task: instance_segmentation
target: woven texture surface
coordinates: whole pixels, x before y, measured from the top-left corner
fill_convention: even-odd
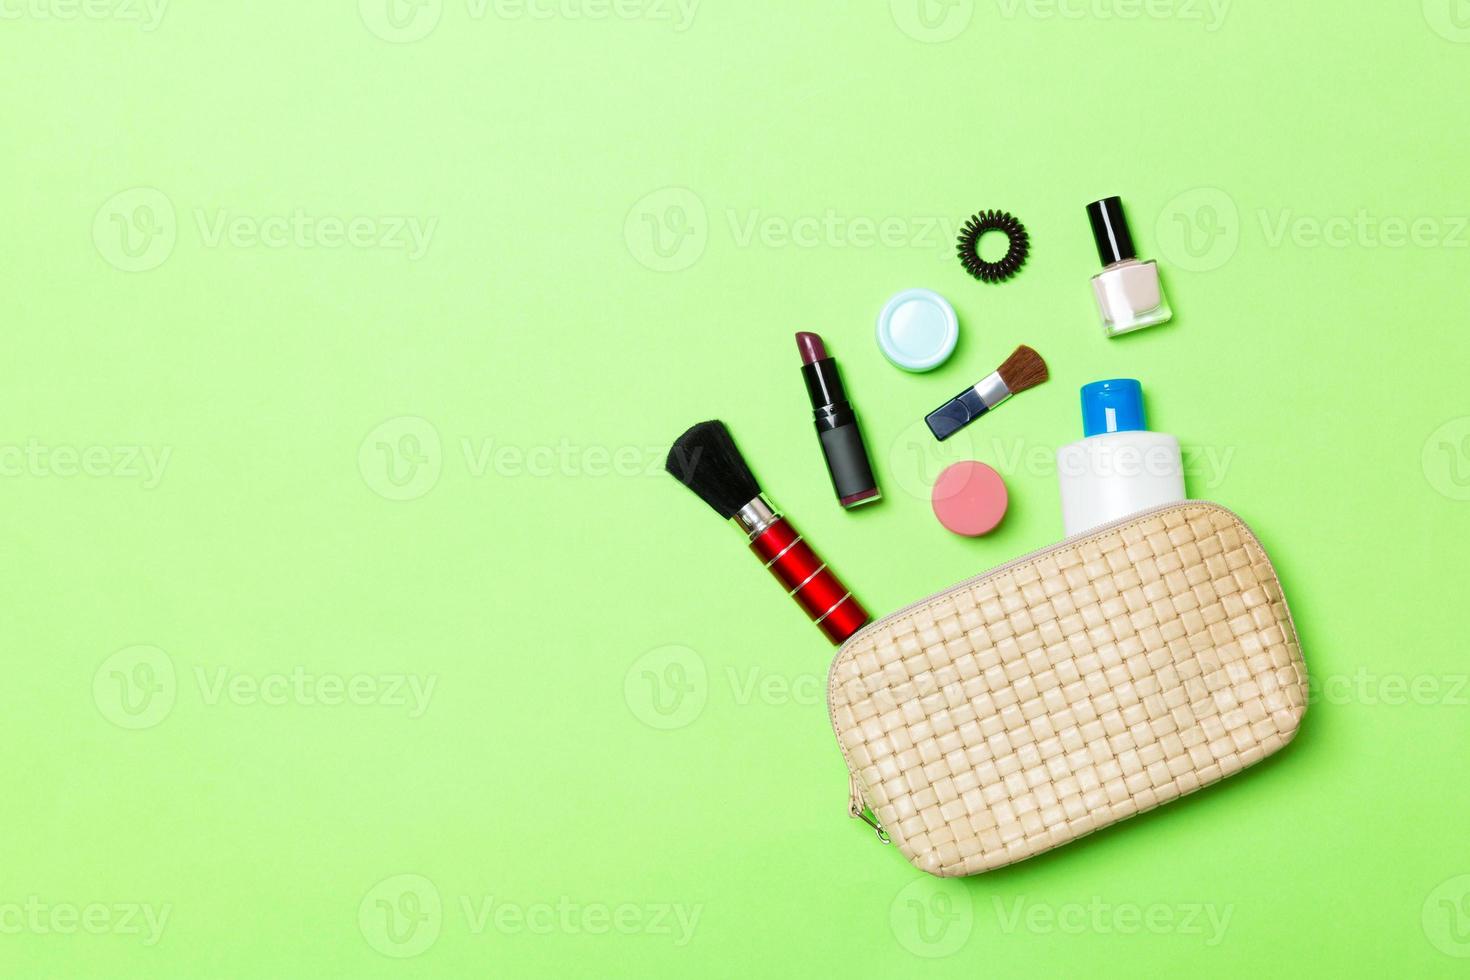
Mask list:
[[[915,866],[942,877],[973,874],[1018,861],[1210,784],[1277,751],[1293,737],[1306,707],[1306,674],[1279,581],[1256,538],[1233,514],[1208,503],[1190,502],[1054,549],[903,610],[857,636],[839,651],[828,683],[833,729],[863,795],[894,842]]]

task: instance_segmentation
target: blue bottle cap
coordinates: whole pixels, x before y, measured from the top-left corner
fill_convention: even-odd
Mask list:
[[[1081,401],[1084,435],[1089,437],[1097,434],[1132,431],[1146,431],[1146,426],[1140,382],[1134,379],[1113,379],[1090,383],[1081,388]]]

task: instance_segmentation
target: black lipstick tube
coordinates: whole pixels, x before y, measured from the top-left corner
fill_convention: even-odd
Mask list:
[[[841,505],[847,509],[876,501],[881,497],[854,409],[848,399],[835,360],[828,356],[803,365],[802,373],[814,412],[814,422],[834,489]]]

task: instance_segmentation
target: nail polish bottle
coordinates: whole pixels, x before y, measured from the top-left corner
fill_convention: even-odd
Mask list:
[[[1127,224],[1120,198],[1116,196],[1091,203],[1087,209],[1100,258],[1105,270],[1093,278],[1092,283],[1105,331],[1110,337],[1166,322],[1172,318],[1172,311],[1162,290],[1156,261],[1139,261]]]

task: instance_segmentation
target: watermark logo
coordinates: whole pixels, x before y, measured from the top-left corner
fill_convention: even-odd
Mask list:
[[[709,230],[708,216],[703,202],[699,196],[687,188],[669,187],[650,192],[634,204],[625,219],[624,236],[631,255],[645,267],[657,272],[675,272],[689,268],[701,258],[708,242]]]
[[[443,458],[439,433],[432,423],[418,416],[401,416],[384,422],[369,432],[360,445],[358,456],[359,471],[369,488],[387,500],[404,501],[420,498],[430,492],[438,482],[442,470]]]
[[[1433,432],[1424,444],[1421,456],[1422,469],[1430,486],[1439,493],[1454,501],[1470,501],[1470,415],[1447,421]]]
[[[358,0],[359,15],[367,29],[382,40],[394,43],[411,43],[427,37],[437,26],[441,18],[443,5],[442,0]]]
[[[887,453],[887,466],[891,483],[896,483],[904,492],[917,499],[930,500],[932,488],[945,468],[957,462],[976,458],[974,445],[968,430],[962,430],[943,442],[936,440],[924,421],[920,420],[910,424],[891,441]]]
[[[686,646],[670,645],[649,651],[635,660],[626,673],[624,681],[624,699],[635,717],[652,728],[670,730],[686,727],[699,717],[707,702],[709,690],[707,665],[699,654]]]
[[[956,38],[968,28],[974,13],[974,0],[890,0],[890,10],[895,23],[902,32],[915,40],[926,43],[942,43]]]
[[[1470,0],[1422,0],[1422,7],[1425,20],[1434,32],[1447,40],[1457,43],[1470,43]]]
[[[125,272],[144,272],[158,267],[170,257],[177,240],[177,220],[172,202],[161,190],[149,187],[138,187],[122,191],[109,198],[99,209],[94,218],[92,234],[94,244],[101,256],[114,267]]]
[[[1457,958],[1470,958],[1470,873],[1448,879],[1433,889],[1424,902],[1421,913],[1421,923],[1426,936],[1432,945],[1445,955]]]
[[[804,672],[782,673],[757,666],[739,667],[727,664],[721,672],[710,674],[703,659],[686,647],[666,647],[655,651],[636,662],[625,677],[625,700],[636,717],[653,727],[666,730],[686,727],[694,722],[710,700],[717,697],[738,708],[757,707],[775,708],[794,707],[808,708],[826,705],[827,679],[826,673]],[[890,692],[885,688],[879,692],[862,692],[879,698]]]
[[[172,710],[177,697],[177,678],[173,661],[166,652],[154,646],[138,645],[119,650],[107,658],[96,670],[93,680],[93,700],[102,716],[119,727],[135,730],[150,728],[162,722]]]
[[[939,958],[952,955],[964,946],[972,933],[974,922],[973,904],[968,891],[960,881],[926,876],[911,882],[897,894],[890,904],[889,919],[894,936],[905,949],[917,956],[925,958]]]
[[[1224,266],[1234,255],[1240,242],[1241,224],[1238,207],[1231,196],[1220,188],[1202,187],[1188,190],[1176,196],[1160,212],[1155,229],[1159,251],[1172,266],[1192,272],[1208,272]]]
[[[359,928],[366,941],[374,950],[388,957],[407,958],[418,956],[432,946],[439,936],[443,919],[442,903],[438,890],[430,880],[418,874],[399,874],[380,881],[369,890],[361,901],[358,912]]]

